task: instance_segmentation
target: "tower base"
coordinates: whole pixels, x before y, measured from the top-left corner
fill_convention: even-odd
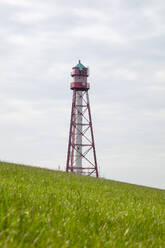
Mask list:
[[[71,116],[70,127],[68,147],[66,171],[74,173],[79,174],[98,177],[98,169],[97,164],[95,147],[93,130],[92,123],[91,113],[90,108],[88,92],[88,87],[84,90],[80,89],[73,88],[73,94],[72,103]]]

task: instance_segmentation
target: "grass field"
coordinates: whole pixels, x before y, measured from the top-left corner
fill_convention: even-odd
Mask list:
[[[74,247],[78,248],[85,247],[97,247],[120,248],[124,247],[135,248],[165,247],[165,190],[160,190],[107,180],[69,174],[66,173],[31,167],[17,165],[0,162],[0,247],[4,248],[13,247],[19,248],[42,247],[46,248],[53,247]]]

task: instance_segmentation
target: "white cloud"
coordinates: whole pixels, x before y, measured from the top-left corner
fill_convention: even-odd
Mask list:
[[[6,4],[10,6],[15,5],[15,6],[19,6],[28,7],[32,5],[32,2],[29,0],[20,0],[22,1],[18,0],[1,0],[2,5],[3,4]]]

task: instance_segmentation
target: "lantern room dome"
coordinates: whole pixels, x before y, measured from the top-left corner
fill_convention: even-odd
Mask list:
[[[79,63],[74,67],[82,68],[86,68],[81,62],[79,59]]]

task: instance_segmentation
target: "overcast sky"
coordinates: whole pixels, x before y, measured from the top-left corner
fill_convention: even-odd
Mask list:
[[[165,14],[165,0],[85,0],[81,1],[55,0],[0,0],[0,141],[0,159],[9,161],[41,166],[56,169],[65,167],[68,140],[72,92],[69,87],[72,80],[70,76],[71,69],[80,59],[84,65],[90,67],[90,74],[89,81],[92,89],[89,91],[95,137],[97,157],[101,176],[110,179],[163,188],[165,189]]]

